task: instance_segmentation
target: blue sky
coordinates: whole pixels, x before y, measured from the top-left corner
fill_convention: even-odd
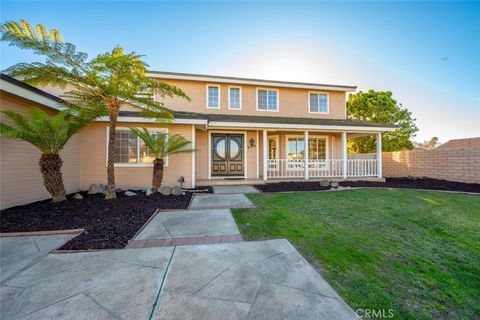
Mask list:
[[[480,2],[234,2],[70,1],[1,1],[1,21],[24,18],[31,22],[59,28],[67,41],[75,43],[79,50],[86,52],[91,56],[107,51],[119,43],[127,50],[144,54],[152,69],[157,70],[264,78],[271,79],[357,85],[360,90],[391,90],[397,100],[412,112],[420,129],[416,139],[420,141],[437,135],[442,142],[454,138],[480,136]],[[1,43],[1,65],[3,69],[17,62],[33,61],[40,58]]]

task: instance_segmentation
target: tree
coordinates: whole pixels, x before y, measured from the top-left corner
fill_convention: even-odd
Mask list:
[[[64,43],[61,36],[52,37],[48,30],[41,25],[37,26],[37,33],[26,20],[22,20],[18,23],[10,21],[1,25],[2,40],[20,48],[33,50],[37,54],[46,57],[46,63],[19,63],[7,69],[6,73],[21,80],[34,85],[51,85],[63,87],[67,90],[62,96],[67,106],[75,110],[86,108],[96,113],[109,117],[109,130],[107,172],[108,189],[106,195],[106,199],[115,198],[114,151],[116,127],[120,110],[123,105],[132,104],[142,107],[141,113],[145,117],[156,118],[158,122],[168,122],[174,117],[163,104],[152,100],[151,96],[155,94],[162,96],[179,97],[190,100],[186,94],[178,88],[155,80],[146,76],[147,64],[142,60],[142,56],[135,53],[124,54],[122,47],[117,46],[111,51],[89,60],[87,54],[80,52],[76,52],[76,47],[70,43]],[[60,33],[55,31],[56,36]]]
[[[431,149],[435,149],[437,147],[441,144],[439,141],[438,137],[432,137],[429,141],[425,140],[424,142],[414,143],[415,148],[431,150]]]
[[[415,123],[416,119],[412,118],[411,112],[396,101],[392,96],[392,92],[388,91],[383,91],[377,92],[373,90],[366,92],[360,92],[350,95],[347,102],[347,118],[360,120],[364,121],[396,125],[397,129],[393,131],[385,133],[382,139],[382,151],[396,151],[408,149],[413,149],[413,144],[411,140],[415,135],[418,130]],[[371,153],[376,151],[376,139],[373,135],[351,139],[349,143],[349,151],[353,153]]]
[[[153,164],[152,190],[157,193],[161,186],[163,178],[165,159],[167,157],[175,154],[195,152],[195,149],[184,148],[192,143],[179,134],[171,135],[171,136],[166,133],[160,132],[156,133],[150,132],[145,128],[136,128],[130,127],[130,130],[141,139],[152,156],[154,157]]]
[[[44,186],[51,195],[54,202],[59,202],[66,199],[65,195],[66,193],[61,170],[63,162],[59,154],[71,137],[89,123],[92,119],[89,115],[78,113],[73,114],[68,111],[61,111],[54,116],[50,116],[45,112],[37,108],[32,108],[25,115],[9,110],[0,111],[9,118],[12,124],[0,123],[0,135],[13,139],[20,140],[27,142],[38,148],[42,153],[38,163],[42,174]]]

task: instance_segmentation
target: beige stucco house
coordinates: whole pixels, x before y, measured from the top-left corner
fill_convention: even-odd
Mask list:
[[[357,87],[351,86],[290,82],[151,71],[149,76],[181,88],[191,99],[191,103],[182,99],[153,97],[162,102],[176,115],[172,125],[164,128],[158,127],[152,119],[143,118],[135,107],[127,107],[120,112],[117,136],[115,173],[117,185],[123,188],[143,188],[151,184],[152,163],[142,143],[129,132],[128,126],[146,127],[155,130],[163,130],[173,134],[179,133],[191,141],[198,152],[173,156],[168,160],[163,185],[176,185],[181,176],[185,179],[184,187],[220,184],[261,183],[283,180],[337,178],[382,178],[381,152],[377,152],[377,159],[347,159],[346,144],[347,138],[368,135],[377,135],[377,151],[381,149],[381,133],[395,129],[387,125],[350,120],[346,118],[346,93],[355,91]],[[61,154],[64,161],[63,174],[68,193],[86,189],[91,183],[106,183],[106,171],[108,123],[107,119],[99,119],[73,137]],[[48,198],[43,186],[37,163],[40,153],[27,143],[0,138],[1,149],[0,168],[0,200],[2,208]],[[40,90],[2,74],[1,81],[1,109],[26,110],[32,107],[39,107],[54,113],[61,108],[58,89],[52,88]]]

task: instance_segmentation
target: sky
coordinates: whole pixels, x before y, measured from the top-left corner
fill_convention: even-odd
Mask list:
[[[126,50],[144,54],[152,70],[194,73],[292,81],[355,85],[362,91],[371,89],[392,91],[395,99],[411,111],[420,130],[414,140],[423,141],[437,135],[442,143],[455,138],[480,136],[480,2],[296,2],[281,1],[248,2],[220,1],[215,2],[105,1],[1,1],[1,22],[23,18],[33,24],[42,23],[49,28],[57,27],[67,41],[76,44],[78,50],[87,53],[92,57],[110,50],[116,45],[121,45]],[[40,57],[1,42],[1,70],[19,62],[43,61]]]

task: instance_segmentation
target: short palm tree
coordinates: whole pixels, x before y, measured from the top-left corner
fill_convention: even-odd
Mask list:
[[[130,127],[130,130],[142,140],[150,153],[154,158],[153,163],[152,191],[157,192],[161,186],[163,178],[165,159],[167,157],[175,154],[195,152],[195,149],[184,148],[192,143],[179,134],[171,135],[161,132],[150,132],[145,128],[136,128]]]
[[[66,193],[61,170],[63,162],[59,154],[65,145],[74,134],[78,132],[92,120],[92,119],[81,114],[73,114],[67,111],[62,111],[51,117],[45,112],[37,108],[33,108],[25,115],[8,110],[0,111],[10,120],[11,124],[0,122],[0,135],[13,139],[20,140],[27,142],[38,148],[42,152],[39,163],[44,185],[47,190],[51,195],[54,202],[59,202],[66,199]]]
[[[106,199],[115,198],[114,151],[116,127],[120,109],[123,105],[134,104],[142,107],[142,116],[156,118],[158,122],[168,122],[174,117],[162,103],[151,99],[152,95],[157,94],[161,96],[178,97],[190,100],[186,94],[178,88],[148,77],[146,73],[148,65],[143,61],[142,56],[135,53],[124,54],[122,47],[115,47],[112,51],[100,55],[87,61],[87,54],[80,52],[76,52],[76,47],[70,43],[64,43],[58,30],[54,29],[49,33],[45,27],[38,25],[36,31],[25,19],[19,22],[9,21],[0,26],[1,40],[19,48],[32,50],[37,54],[46,57],[46,63],[19,63],[7,69],[6,73],[21,80],[34,85],[52,85],[66,87],[68,91],[61,95],[68,107],[75,109],[82,108],[89,108],[98,111],[101,115],[109,117],[109,131],[107,169],[107,177],[108,189],[106,195]]]

